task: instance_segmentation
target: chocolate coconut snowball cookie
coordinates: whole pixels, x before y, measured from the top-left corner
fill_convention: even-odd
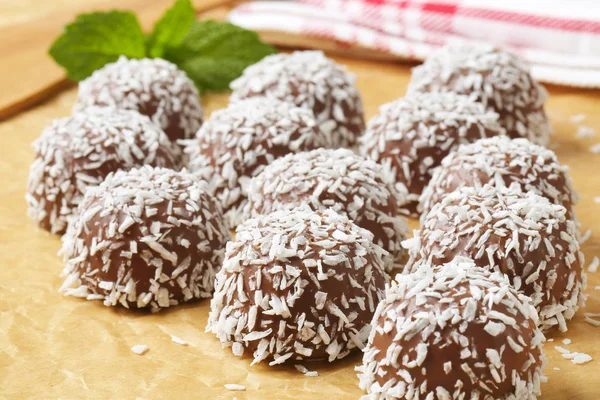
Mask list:
[[[289,153],[315,149],[325,144],[324,136],[310,111],[270,98],[254,98],[232,104],[227,108],[214,112],[198,132],[194,139],[187,141],[185,151],[189,156],[189,170],[210,183],[211,188],[223,206],[226,216],[232,228],[242,222],[242,210],[246,203],[246,196],[248,181],[274,160]]]
[[[483,103],[487,108],[499,113],[500,123],[506,130],[508,135],[513,138],[524,137],[539,145],[547,145],[552,131],[551,125],[544,110],[544,103],[547,98],[547,92],[530,74],[528,66],[514,54],[495,48],[490,45],[456,45],[443,47],[426,59],[422,65],[414,68],[408,90],[412,92],[453,92],[466,95]]]
[[[178,168],[181,155],[180,149],[169,140],[163,131],[148,118],[134,111],[113,109],[104,107],[92,107],[71,117],[55,120],[43,130],[41,137],[34,142],[35,159],[30,168],[26,198],[29,216],[44,229],[56,234],[62,234],[67,226],[67,220],[76,208],[87,187],[97,185],[111,172],[121,169],[125,170],[144,165]]]
[[[483,139],[471,144],[462,145],[442,161],[440,168],[436,169],[431,180],[425,189],[420,199],[420,210],[425,214],[452,191],[464,186],[479,188],[486,184],[494,186],[509,186],[514,183],[518,184],[526,191],[532,191],[548,199],[551,203],[563,205],[567,211],[567,218],[575,219],[574,206],[577,202],[578,196],[572,185],[572,181],[568,174],[569,168],[560,164],[554,152],[541,146],[536,145],[525,139],[511,139],[507,137],[496,137],[487,139]]]
[[[290,54],[277,54],[268,56],[259,62],[246,68],[242,76],[230,84],[232,91],[231,102],[257,96],[265,96],[287,102],[312,111],[320,127],[327,137],[329,147],[352,147],[364,130],[364,114],[361,95],[354,85],[355,78],[344,68],[325,56],[321,51],[297,51]]]
[[[561,331],[567,331],[566,323],[584,303],[585,274],[582,268],[584,262],[578,239],[576,224],[566,217],[566,209],[561,205],[552,204],[547,199],[532,192],[523,193],[518,185],[507,187],[495,187],[486,185],[479,189],[465,187],[447,195],[423,218],[420,231],[415,232],[415,239],[405,242],[411,256],[407,266],[407,271],[415,271],[423,261],[438,265],[451,261],[456,256],[472,257],[477,265],[507,274],[515,288],[531,298],[539,314],[541,327],[544,331],[557,324]]]
[[[483,105],[465,96],[452,93],[415,93],[406,97],[384,105],[380,109],[380,113],[369,122],[366,132],[360,139],[359,149],[362,154],[375,160],[395,177],[397,192],[406,193],[406,202],[400,206],[403,212],[412,216],[418,216],[417,207],[419,197],[425,185],[429,182],[433,169],[438,166],[443,158],[461,144],[473,142],[478,139],[505,134],[504,129],[498,124],[498,115],[494,112],[486,110]]]
[[[78,210],[78,217],[71,222],[63,240],[62,252],[66,262],[64,273],[65,281],[60,290],[67,295],[102,301],[107,306],[122,306],[126,308],[156,310],[211,296],[215,275],[221,266],[226,242],[230,237],[229,227],[225,222],[220,206],[214,197],[206,192],[203,184],[186,171],[177,172],[170,169],[145,166],[138,169],[111,174],[98,186],[87,190]]]
[[[373,321],[373,327],[363,358],[363,365],[358,368],[361,388],[369,393],[368,399],[379,400],[403,399],[534,400],[541,394],[540,383],[545,381],[543,371],[546,361],[542,348],[544,336],[537,327],[538,317],[528,298],[512,287],[506,277],[499,273],[476,267],[472,260],[460,257],[440,267],[425,266],[415,274],[397,276],[397,280],[386,291],[385,299],[378,305]]]
[[[401,244],[409,230],[405,220],[398,212],[398,205],[402,200],[393,188],[392,181],[386,177],[382,167],[373,161],[360,156],[347,149],[317,149],[313,151],[287,155],[275,161],[249,182],[248,205],[249,214],[254,217],[277,210],[290,209],[305,204],[314,210],[331,209],[347,216],[359,226],[373,233],[375,242],[389,252],[397,263],[402,263],[405,252]],[[385,269],[391,269],[395,263],[390,263]]]
[[[196,87],[183,71],[179,70],[174,64],[162,59],[128,59],[122,56],[116,62],[108,64],[97,70],[88,78],[79,83],[79,89],[75,111],[80,111],[91,105],[106,106],[135,110],[151,118],[157,125],[161,127],[172,141],[192,137],[201,126],[204,113]]]
[[[382,298],[387,278],[383,268],[388,253],[373,242],[371,233],[357,226],[347,218],[331,210],[313,211],[306,206],[289,211],[279,211],[248,220],[238,227],[235,240],[228,243],[222,269],[217,275],[207,329],[215,334],[225,346],[231,346],[234,355],[252,354],[254,364],[267,359],[273,365],[289,361],[327,358],[330,362],[344,357],[356,348],[362,349],[370,332],[370,322],[376,306]]]

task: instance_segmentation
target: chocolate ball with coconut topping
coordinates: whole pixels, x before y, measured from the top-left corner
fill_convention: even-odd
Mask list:
[[[116,62],[108,64],[97,70],[88,78],[80,82],[75,111],[80,111],[92,105],[101,106],[109,106],[136,111],[151,118],[153,122],[160,126],[172,141],[192,137],[200,127],[203,121],[204,113],[196,87],[183,71],[179,70],[176,65],[162,59],[129,59],[121,56]]]
[[[479,139],[504,134],[504,129],[498,124],[498,114],[486,110],[483,105],[465,96],[452,93],[416,93],[384,105],[380,109],[380,113],[369,122],[366,133],[360,139],[360,153],[380,163],[395,177],[397,192],[405,193],[407,202],[400,207],[403,212],[412,216],[418,216],[417,210],[418,200],[423,189],[430,179],[433,169],[438,166],[443,158],[461,144],[475,141]]]
[[[453,92],[470,96],[499,114],[501,124],[506,130],[509,136],[515,138],[524,137],[537,144],[546,145],[552,132],[551,125],[544,110],[544,103],[547,98],[547,92],[531,75],[528,66],[514,54],[496,48],[490,45],[464,45],[445,46],[432,55],[420,66],[414,68],[409,86],[409,92]]]
[[[303,152],[286,156],[277,160],[268,166],[257,176],[250,181],[248,193],[248,209],[251,216],[269,213],[276,210],[289,209],[306,204],[314,210],[331,209],[347,216],[359,226],[373,233],[375,243],[391,253],[392,259],[399,263],[403,261],[404,250],[401,245],[409,228],[405,220],[398,212],[398,204],[402,201],[394,189],[391,180],[386,177],[381,166],[373,161],[360,156],[347,149],[319,149],[308,152]],[[390,263],[386,269],[391,269],[395,263]]]
[[[222,269],[217,275],[207,329],[215,334],[225,346],[231,346],[234,355],[252,355],[254,364],[264,360],[273,365],[295,360],[326,359],[332,361],[345,357],[354,349],[362,349],[370,332],[370,322],[376,306],[382,298],[387,277],[383,266],[388,253],[373,242],[371,233],[357,226],[346,217],[336,213],[332,210],[314,211],[307,207],[300,207],[290,211],[279,211],[248,220],[238,227],[235,240],[228,243]]]
[[[514,183],[518,184],[526,191],[532,191],[548,199],[551,203],[563,205],[567,211],[567,218],[574,219],[575,215],[574,206],[579,198],[572,185],[572,181],[568,174],[569,168],[560,164],[554,152],[541,146],[536,145],[525,139],[511,139],[505,136],[483,139],[471,144],[462,145],[443,160],[440,167],[434,172],[431,180],[420,198],[420,209],[425,214],[436,204],[453,191],[461,187],[468,186],[479,188],[486,184],[494,186],[509,186]]]
[[[215,198],[204,190],[205,185],[185,170],[178,172],[164,168],[145,167],[110,174],[99,186],[88,189],[78,209],[78,217],[71,222],[63,240],[62,253],[66,262],[63,275],[66,279],[60,290],[67,295],[103,301],[104,305],[155,311],[198,299],[210,297],[214,286],[214,278],[222,263],[226,244],[230,237],[229,227],[224,220],[221,208]]]
[[[531,297],[540,317],[541,329],[546,330],[557,325],[562,332],[567,330],[567,323],[584,303],[585,274],[582,268],[584,262],[579,242],[576,224],[566,217],[566,209],[561,205],[553,204],[547,199],[532,192],[522,192],[520,186],[500,187],[485,185],[479,189],[465,187],[447,195],[423,218],[420,231],[415,232],[415,239],[405,242],[411,256],[406,270],[414,270],[422,260],[438,265],[448,262],[457,256],[471,257],[478,265],[507,275],[515,287]]]
[[[111,172],[121,169],[125,170],[144,165],[178,168],[181,156],[181,150],[169,140],[163,131],[148,118],[134,111],[120,110],[103,107],[91,107],[84,112],[78,113],[71,117],[55,120],[43,130],[41,137],[34,142],[35,159],[30,168],[26,198],[29,216],[44,229],[56,234],[63,234],[67,226],[67,221],[79,203],[87,187],[97,185]]]
[[[364,114],[361,96],[354,84],[355,78],[344,68],[325,56],[321,51],[297,51],[290,54],[279,54],[268,56],[259,62],[246,68],[242,76],[230,84],[233,93],[230,100],[234,102],[251,97],[264,96],[281,100],[311,110],[321,128],[327,137],[330,147],[352,147],[364,130]]]
[[[185,150],[189,157],[189,170],[210,183],[212,190],[221,203],[231,226],[236,226],[243,221],[242,210],[246,203],[247,186],[250,179],[262,171],[264,167],[285,154],[318,148],[324,145],[324,136],[310,111],[274,99],[264,98],[254,98],[232,104],[228,108],[214,112],[198,132],[196,138],[188,141]]]
[[[544,336],[537,326],[538,315],[527,297],[519,293],[502,274],[477,267],[469,258],[458,258],[438,268],[425,267],[413,275],[398,275],[397,280],[387,289],[385,298],[378,306],[373,321],[373,328],[363,356],[363,364],[359,369],[359,386],[370,394],[370,399],[519,399],[535,400],[541,393],[540,383],[544,381],[543,369],[546,363],[542,347]]]

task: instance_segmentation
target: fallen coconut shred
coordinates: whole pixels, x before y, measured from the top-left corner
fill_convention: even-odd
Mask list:
[[[318,372],[316,371],[312,371],[308,370],[305,366],[298,364],[294,365],[294,366],[296,369],[297,370],[305,375],[305,376],[310,377],[315,377],[319,376]]]
[[[145,353],[149,350],[149,347],[147,345],[139,344],[132,347],[131,346],[131,351],[139,355],[143,355]]]

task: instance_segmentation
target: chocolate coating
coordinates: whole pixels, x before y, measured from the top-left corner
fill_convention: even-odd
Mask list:
[[[406,201],[400,206],[403,212],[412,216],[418,216],[417,207],[419,197],[423,189],[430,179],[433,169],[439,165],[442,159],[461,144],[473,142],[479,139],[504,134],[504,129],[498,124],[498,114],[486,110],[483,105],[465,96],[452,93],[414,93],[406,97],[384,105],[380,109],[380,113],[369,122],[366,132],[360,139],[360,153],[378,162],[395,177],[397,191],[405,194]]]
[[[585,274],[582,267],[584,261],[579,242],[577,228],[573,221],[566,218],[566,209],[560,205],[551,204],[547,199],[532,192],[523,193],[518,185],[498,188],[486,185],[479,189],[465,187],[449,194],[439,203],[434,206],[424,219],[409,252],[412,256],[407,265],[408,270],[414,271],[422,260],[437,265],[451,261],[455,256],[464,256],[472,258],[478,266],[489,268],[507,275],[515,287],[530,296],[539,314],[542,329],[546,330],[556,325],[563,331],[567,330],[566,323],[584,303]]]
[[[443,47],[432,55],[420,66],[414,68],[408,92],[452,92],[467,95],[499,114],[499,120],[509,136],[515,138],[523,137],[538,145],[547,145],[552,131],[551,125],[544,110],[544,103],[547,98],[547,92],[530,74],[528,66],[515,55],[486,44],[480,45],[460,45]]]
[[[274,160],[287,154],[318,148],[325,144],[325,139],[310,111],[274,99],[262,98],[254,98],[233,104],[225,109],[214,112],[198,132],[196,138],[188,141],[185,150],[189,157],[189,170],[210,183],[212,190],[221,203],[231,226],[236,226],[243,221],[242,210],[246,203],[247,189],[248,182]]]
[[[572,181],[568,174],[569,168],[560,164],[554,152],[541,146],[535,145],[526,139],[511,139],[507,137],[495,137],[480,140],[472,144],[463,145],[443,160],[440,168],[436,169],[431,180],[420,198],[420,209],[425,214],[430,210],[432,206],[440,201],[451,192],[461,187],[468,186],[479,188],[486,184],[493,186],[509,186],[514,183],[520,185],[524,191],[532,191],[548,199],[551,203],[563,205],[567,211],[567,218],[575,220],[575,213],[574,206],[577,202],[578,196],[572,185]]]
[[[169,169],[146,167],[110,174],[99,186],[88,189],[78,209],[78,216],[71,222],[63,240],[62,252],[66,263],[64,271],[65,281],[61,289],[64,294],[95,300],[103,300],[105,306],[122,306],[127,308],[156,310],[211,296],[215,275],[221,266],[226,242],[231,236],[218,201],[204,190],[204,184],[185,171],[177,172]]]
[[[383,266],[388,253],[372,242],[372,233],[358,227],[347,218],[329,209],[315,212],[305,206],[289,211],[280,211],[248,220],[238,227],[235,240],[228,243],[222,270],[218,273],[207,329],[215,334],[225,346],[231,346],[234,354],[240,356],[248,352],[253,354],[253,364],[268,359],[272,366],[286,361],[328,358],[330,362],[344,357],[357,347],[362,348],[366,342],[370,329],[369,325],[377,304],[381,300],[387,279]]]
[[[28,215],[44,229],[56,234],[63,234],[67,226],[67,220],[79,204],[86,188],[97,185],[111,172],[121,169],[126,170],[144,165],[178,168],[182,152],[177,146],[170,142],[165,133],[148,118],[134,111],[92,107],[71,117],[56,120],[46,127],[39,138],[33,144],[35,158],[30,168],[26,199],[28,206]]]
[[[231,83],[230,87],[233,91],[231,98],[232,102],[256,96],[264,96],[287,102],[312,111],[321,129],[326,135],[329,147],[352,147],[363,132],[365,127],[362,99],[354,84],[355,78],[346,69],[325,56],[321,51],[296,51],[290,54],[277,54],[266,57],[259,62],[246,68],[242,76]]]
[[[248,192],[248,206],[249,214],[254,217],[277,210],[290,209],[305,204],[315,210],[331,209],[347,216],[359,226],[373,233],[375,243],[391,253],[392,259],[399,263],[403,261],[404,252],[401,243],[408,231],[408,227],[404,218],[398,213],[398,205],[402,200],[396,192],[381,166],[373,161],[357,155],[347,149],[319,149],[311,151],[292,154],[275,161],[250,181]],[[390,269],[395,265],[391,263],[385,269]]]
[[[423,265],[421,270],[412,275],[398,275],[397,280],[386,292],[386,297],[378,306],[373,322],[373,329],[363,357],[363,365],[359,369],[360,387],[368,392],[372,399],[491,399],[535,400],[540,393],[540,383],[544,378],[542,373],[546,360],[541,347],[545,337],[537,327],[537,314],[526,296],[517,292],[503,275],[476,266],[471,259],[458,258],[436,269],[431,265]]]
[[[179,70],[176,65],[162,59],[128,59],[122,55],[116,62],[108,64],[97,70],[88,78],[80,82],[77,100],[74,110],[80,111],[90,106],[109,106],[137,111],[142,114],[147,116],[162,129],[172,141],[193,137],[202,124],[204,113],[196,87],[183,71]]]

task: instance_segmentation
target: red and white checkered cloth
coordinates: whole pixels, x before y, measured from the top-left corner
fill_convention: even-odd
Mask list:
[[[486,0],[299,0],[294,1],[260,1],[242,4],[230,13],[229,18],[232,23],[261,32],[279,32],[298,37],[307,37],[350,54],[355,46],[388,57],[421,60],[437,48],[446,44],[465,42],[489,42],[518,54],[531,64],[533,75],[540,81],[582,87],[600,87],[600,1],[571,0],[539,1],[515,0],[494,1]]]

